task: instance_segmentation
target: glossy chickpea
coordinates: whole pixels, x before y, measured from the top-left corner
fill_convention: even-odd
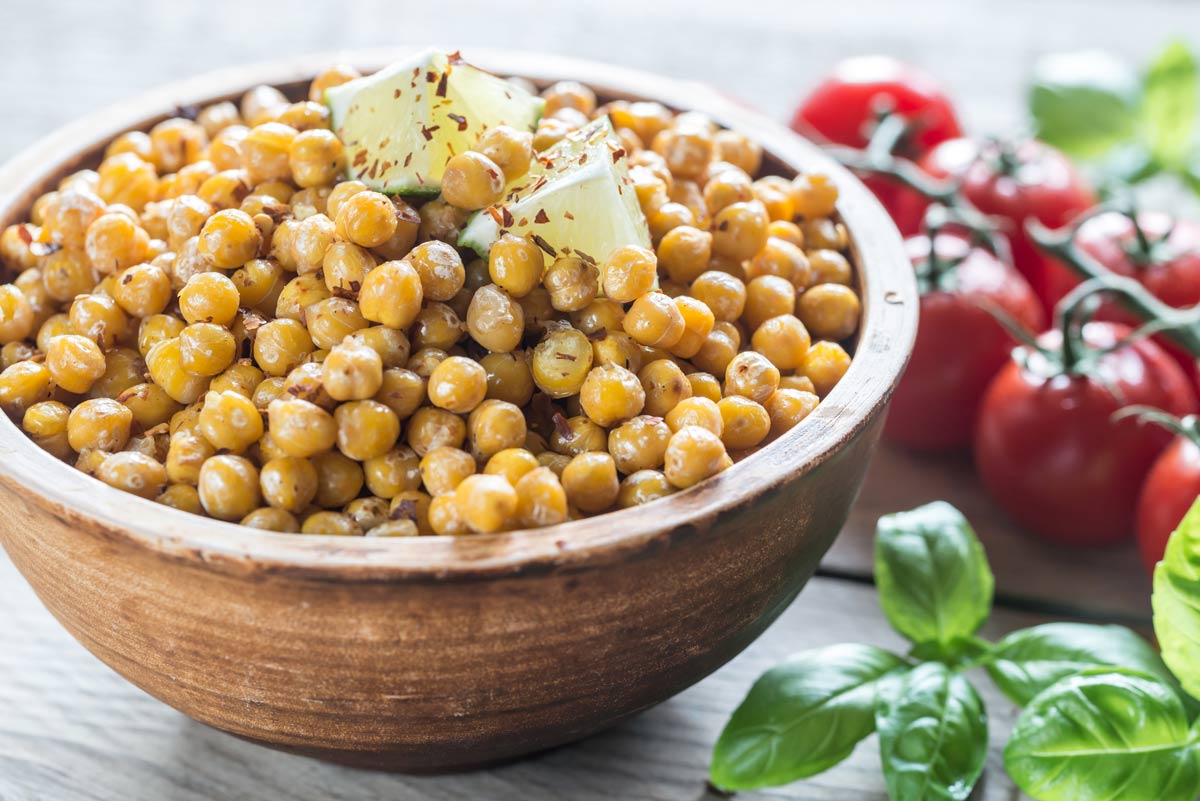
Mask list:
[[[593,301],[581,309],[574,311],[570,314],[570,319],[573,326],[586,334],[594,334],[604,331],[622,331],[622,323],[625,313],[624,307],[618,302],[605,298],[600,298]]]
[[[607,449],[615,461],[616,467],[621,473],[628,474],[644,469],[658,468],[662,466],[665,453],[672,431],[663,418],[649,415],[640,415],[614,428],[608,433]]]
[[[41,281],[46,294],[50,299],[61,302],[68,302],[77,295],[89,292],[95,283],[95,274],[89,262],[82,254],[72,250],[58,250],[44,259],[41,264]]]
[[[336,64],[323,70],[314,77],[309,89],[309,100],[314,102],[321,103],[325,101],[327,90],[361,77],[361,73],[353,67],[345,64]]]
[[[798,368],[798,373],[810,379],[817,394],[823,398],[834,388],[849,367],[851,359],[848,353],[837,343],[825,341],[818,341],[811,346],[806,354],[803,362]]]
[[[537,458],[540,465],[549,469],[557,476],[561,477],[562,472],[570,461],[570,456],[549,451],[545,451],[538,454]]]
[[[745,263],[745,271],[748,279],[753,280],[763,276],[777,276],[788,281],[798,288],[805,288],[811,280],[812,269],[807,257],[801,248],[788,241],[771,236],[762,250],[751,259]]]
[[[637,471],[625,477],[620,484],[617,500],[617,506],[621,508],[628,508],[641,505],[667,496],[674,493],[675,489],[669,482],[664,474],[658,470],[648,469]]]
[[[200,232],[199,246],[201,255],[217,268],[231,270],[241,266],[256,256],[262,244],[262,236],[253,219],[245,213],[237,209],[228,208],[217,212],[206,220]]]
[[[371,530],[388,522],[389,502],[381,498],[371,497],[369,498],[358,498],[349,502],[343,510],[343,514],[351,519],[364,532]]]
[[[521,354],[513,353],[490,353],[483,356],[479,361],[486,374],[487,388],[486,397],[511,403],[519,407],[527,404],[531,399],[535,386],[530,367]]]
[[[0,344],[6,345],[23,340],[34,331],[35,317],[32,305],[29,300],[19,288],[11,284],[5,284],[0,287]],[[95,332],[80,331],[95,338]],[[124,315],[120,315],[120,320],[124,320]]]
[[[665,419],[672,432],[678,431],[686,426],[693,425],[706,429],[720,437],[723,430],[723,421],[717,403],[707,398],[694,396],[681,401],[667,415]]]
[[[715,214],[712,224],[713,240],[713,252],[718,255],[725,256],[738,261],[749,259],[755,255],[765,246],[768,237],[767,226],[769,219],[765,209],[759,201],[733,203]]]
[[[691,396],[691,387],[680,367],[669,359],[657,359],[646,364],[638,373],[638,377],[644,389],[645,395],[644,410],[646,414],[663,417],[680,401]]]
[[[477,474],[468,477],[459,484],[454,496],[456,505],[464,521],[471,531],[479,533],[493,533],[503,530],[511,525],[517,509],[517,491],[504,479],[496,475]]]
[[[113,454],[101,463],[95,472],[96,477],[110,486],[149,500],[155,499],[162,491],[168,482],[165,467],[152,457],[141,453],[127,451]]]
[[[736,168],[730,168],[711,175],[703,187],[702,196],[710,213],[715,215],[736,203],[743,203],[754,200],[753,183],[748,174]]]
[[[370,251],[357,245],[346,242],[335,242],[327,249],[323,261],[323,274],[326,285],[333,297],[357,299],[367,276],[376,266],[376,262]]]
[[[757,329],[765,320],[783,315],[791,315],[796,307],[796,289],[789,279],[773,275],[764,275],[753,279],[746,286],[746,301],[743,312],[742,319],[751,330]]]
[[[616,365],[605,365],[591,368],[580,390],[580,401],[587,416],[601,426],[608,427],[637,415],[641,412],[645,402],[645,392],[637,376],[629,370]]]
[[[566,328],[551,332],[534,348],[531,365],[533,379],[538,388],[553,398],[564,398],[579,392],[592,366],[593,349],[586,335],[572,328]]]
[[[207,219],[215,213],[215,209],[210,203],[195,195],[185,194],[172,201],[166,217],[168,242],[171,247],[177,250],[193,237],[199,236]],[[103,264],[97,264],[98,269],[108,273]],[[98,247],[108,244],[102,239],[97,242]],[[121,269],[132,264],[126,264],[119,267]],[[98,263],[93,257],[93,264]],[[129,240],[122,240],[123,244]]]
[[[647,221],[653,242],[659,243],[672,230],[679,227],[695,227],[697,223],[696,215],[685,205],[672,200],[661,205],[649,214]]]
[[[810,288],[801,295],[796,305],[796,315],[814,337],[831,340],[842,340],[852,335],[857,328],[861,309],[858,297],[851,288],[838,284],[819,284]]]
[[[98,169],[100,179],[95,191],[106,203],[126,205],[138,212],[157,197],[158,177],[152,164],[133,153],[122,153],[107,157]]]
[[[485,400],[487,389],[487,374],[485,368],[477,362],[466,357],[452,356],[440,362],[434,369],[428,380],[428,393],[430,401],[434,406],[465,415]]]
[[[492,352],[510,352],[518,347],[524,332],[524,313],[520,305],[506,292],[497,286],[490,284],[477,290],[471,299],[467,314],[467,328],[470,335],[477,343]]]
[[[461,257],[453,247],[442,241],[429,241],[420,244],[413,248],[407,257],[420,277],[424,295],[426,299],[438,301],[449,301],[463,288],[465,281],[465,270]]]
[[[374,495],[389,500],[405,490],[417,490],[421,482],[419,467],[420,459],[413,450],[405,446],[395,446],[383,454],[367,459],[363,464],[364,479],[367,489]]]
[[[505,175],[501,167],[481,152],[467,151],[451,157],[446,164],[442,178],[441,190],[444,201],[460,209],[475,210],[497,203],[504,195]]]
[[[605,296],[616,301],[624,303],[633,301],[652,290],[657,279],[657,258],[653,251],[637,246],[629,245],[617,248],[607,259],[602,270],[602,284]]]
[[[727,449],[735,452],[758,446],[771,433],[771,420],[765,408],[757,402],[739,395],[731,395],[720,400],[717,405],[724,425],[720,436]]]
[[[690,359],[700,351],[715,324],[715,316],[706,304],[688,295],[681,295],[673,299],[683,321],[683,331],[679,339],[670,349],[671,353],[681,358]]]
[[[277,306],[278,298],[285,284],[283,268],[275,261],[267,259],[254,259],[232,274],[231,278],[239,295],[241,307],[258,310],[264,314],[273,314]]]
[[[146,366],[137,352],[128,348],[117,347],[105,354],[105,369],[103,374],[95,380],[87,393],[88,397],[116,398],[123,391],[145,380]]]
[[[505,450],[519,447],[526,441],[527,426],[524,414],[518,406],[505,401],[492,399],[484,401],[470,413],[467,421],[468,439],[472,453],[480,459],[487,459],[495,454]]]
[[[560,257],[554,261],[546,271],[542,279],[543,285],[549,294],[550,302],[554,309],[563,312],[574,312],[585,308],[594,301],[599,291],[600,270],[596,265],[577,257]]]
[[[747,294],[745,283],[733,276],[713,269],[701,274],[691,285],[690,295],[708,306],[713,313],[715,320],[733,322],[740,318],[745,309]]]
[[[456,241],[463,225],[471,213],[448,204],[440,199],[435,199],[424,204],[419,208],[419,215],[421,220],[418,230],[418,238],[425,240],[436,240],[446,242]]]
[[[241,297],[236,286],[230,278],[218,272],[198,273],[191,277],[180,291],[178,299],[181,314],[188,323],[211,323],[221,326],[229,326],[237,315]]]
[[[249,180],[253,184],[276,180],[290,180],[292,176],[290,156],[292,146],[298,135],[296,129],[279,122],[266,122],[254,125],[253,120],[249,120],[253,126],[240,144],[242,167],[246,170]]]
[[[235,392],[247,398],[252,398],[256,387],[264,380],[265,374],[251,363],[247,362],[239,362],[232,365],[210,381],[210,390],[220,392],[230,391]]]
[[[631,103],[609,104],[609,114],[615,126],[631,129],[643,142],[651,142],[658,133],[670,126],[674,117],[671,111],[659,103],[651,101],[637,101]]]
[[[208,135],[204,128],[193,121],[181,118],[172,118],[155,125],[149,133],[151,148],[150,158],[160,173],[164,174],[177,172],[186,165],[199,160],[208,144]]]
[[[211,444],[198,433],[182,431],[172,435],[166,462],[166,467],[169,479],[174,483],[185,484],[194,486],[198,484],[202,465],[215,454],[215,450]]]
[[[507,181],[511,181],[523,175],[528,171],[533,155],[533,135],[527,131],[519,131],[507,125],[497,125],[488,129],[480,138],[474,149],[489,159],[499,167]]]
[[[517,503],[515,515],[519,525],[528,528],[542,527],[562,523],[568,519],[568,505],[567,496],[559,477],[554,471],[546,467],[536,467],[523,474],[515,484]]]
[[[336,223],[325,215],[317,213],[296,224],[290,244],[291,253],[294,258],[294,268],[301,276],[323,268],[326,255],[335,242],[337,234]]]
[[[197,490],[194,486],[182,484],[170,484],[155,498],[156,502],[165,506],[194,514],[202,514],[203,510]]]
[[[434,534],[429,518],[429,512],[431,505],[431,497],[426,493],[416,490],[406,490],[399,493],[390,500],[389,517],[391,522],[407,522],[415,525],[418,533],[423,536]]]
[[[589,452],[574,456],[564,469],[560,480],[568,500],[572,505],[585,512],[599,512],[607,509],[615,503],[619,488],[619,483],[616,466],[613,458],[610,454],[602,452]]]
[[[541,282],[544,269],[543,251],[528,238],[505,234],[492,244],[488,256],[488,268],[491,281],[515,297],[523,297]]]
[[[431,450],[440,446],[448,446],[461,448],[466,438],[466,424],[461,417],[453,413],[433,407],[423,407],[416,410],[410,417],[405,434],[407,443],[419,456],[423,456]]]
[[[11,416],[16,417],[22,415],[26,409],[36,403],[49,399],[54,389],[54,379],[51,371],[46,364],[27,361],[15,363],[0,373],[0,408]]]
[[[124,153],[130,153],[144,160],[151,160],[153,151],[153,145],[148,134],[142,131],[129,131],[118,136],[105,148],[105,158]]]
[[[710,431],[696,426],[686,426],[673,434],[667,448],[663,471],[667,479],[673,486],[682,489],[692,486],[730,467],[732,462],[721,439]]]
[[[809,332],[801,321],[792,315],[783,315],[765,320],[755,331],[752,337],[752,347],[767,358],[780,370],[793,370],[799,368],[803,363],[811,343]]]
[[[270,403],[268,407],[268,426],[273,442],[288,455],[299,458],[306,458],[331,449],[337,442],[338,427],[333,417],[325,410],[313,403],[295,398],[281,398]]]
[[[75,333],[67,313],[56,313],[48,317],[38,328],[35,339],[38,350],[47,353],[51,341],[58,336]]]
[[[378,192],[366,190],[353,194],[340,204],[336,212],[335,223],[337,234],[352,243],[365,248],[371,248],[384,244],[394,235],[398,222],[395,208],[389,198]]]
[[[432,450],[420,460],[420,471],[421,479],[426,491],[434,497],[454,492],[462,481],[476,472],[475,459],[468,453],[460,449],[444,446]]]
[[[712,234],[689,225],[679,225],[672,228],[664,234],[656,249],[658,262],[672,280],[682,283],[691,283],[706,270],[712,254]]]
[[[330,131],[317,128],[299,133],[291,142],[288,153],[290,171],[292,180],[299,186],[303,188],[323,186],[334,183],[345,169],[345,156],[343,143]]]
[[[319,348],[328,350],[336,346],[353,333],[369,326],[369,322],[362,314],[359,304],[346,298],[332,297],[317,302],[304,309],[304,322],[315,345]]]
[[[84,393],[104,374],[106,365],[105,357],[95,342],[83,336],[75,334],[65,334],[52,338],[47,346],[45,364],[55,385],[69,392]]]
[[[374,399],[386,405],[394,411],[401,420],[406,420],[421,406],[427,396],[425,379],[413,371],[403,368],[390,368],[383,371],[381,386]]]
[[[623,321],[624,330],[636,341],[649,347],[669,349],[677,344],[685,331],[684,319],[679,308],[674,300],[662,292],[650,292],[635,300],[625,315]]]
[[[85,246],[86,234],[90,227],[105,212],[105,201],[90,189],[82,187],[64,189],[50,194],[41,209],[42,221],[41,234],[43,238],[73,250],[80,250]]]
[[[330,397],[340,401],[369,399],[381,389],[383,368],[382,360],[377,352],[367,345],[347,339],[331,349],[322,366],[322,381]]]
[[[751,175],[757,173],[761,165],[762,151],[760,145],[742,133],[730,130],[725,129],[717,131],[714,135],[714,145],[716,157],[737,167]]]
[[[843,250],[848,245],[848,234],[844,225],[831,219],[823,217],[805,220],[802,224],[806,247],[814,250],[827,249],[837,251]]]
[[[6,369],[14,364],[31,359],[37,354],[36,348],[31,344],[25,341],[18,341],[5,344],[0,349],[0,370]]]
[[[350,337],[354,341],[364,344],[376,351],[379,355],[384,369],[403,367],[407,362],[411,353],[411,347],[408,337],[403,331],[383,326],[374,326],[353,332]]]
[[[735,329],[730,323],[717,323],[701,345],[700,349],[691,357],[692,364],[704,371],[723,376],[728,365],[737,354],[739,347],[739,340]]]
[[[517,299],[517,303],[521,306],[524,320],[524,330],[526,334],[541,336],[553,325],[561,320],[562,315],[558,310],[554,309],[550,295],[543,285],[534,287],[526,296]]]
[[[565,417],[560,414],[553,419],[554,425],[549,444],[551,449],[557,453],[570,456],[593,451],[604,451],[607,446],[607,434],[604,429],[583,415]]]
[[[239,123],[234,123],[222,129],[212,136],[208,150],[208,158],[219,171],[226,171],[241,168],[241,143],[250,129]]]
[[[564,120],[553,117],[543,117],[539,122],[533,137],[532,144],[533,149],[538,152],[544,151],[561,141],[572,129],[571,125]]]
[[[838,189],[829,177],[823,174],[800,174],[792,180],[792,190],[796,213],[806,219],[827,218],[834,214],[838,197]]]
[[[127,268],[144,260],[147,255],[150,238],[145,230],[127,215],[118,213],[105,213],[97,218],[87,229],[84,248],[92,267],[97,273],[107,274]]]
[[[96,398],[83,401],[71,410],[67,426],[68,440],[72,449],[79,452],[89,448],[111,452],[117,451],[124,447],[130,436],[133,417],[131,411],[124,405],[112,399],[104,398]]]
[[[412,346],[417,349],[426,348],[434,348],[448,350],[456,345],[465,335],[465,326],[459,316],[450,305],[437,302],[429,302],[418,314],[410,330],[412,338]]]
[[[245,171],[240,169],[228,169],[220,172],[208,179],[198,188],[196,195],[216,209],[221,210],[238,210],[244,199],[250,195],[252,186]]]
[[[71,408],[60,402],[54,401],[42,401],[31,405],[25,410],[21,420],[21,426],[34,442],[57,458],[66,459],[73,455],[68,436],[68,424]]]
[[[371,537],[413,537],[418,536],[422,533],[413,521],[406,519],[400,520],[388,520],[366,532],[364,536]],[[443,532],[431,531],[431,534]]]
[[[170,397],[162,387],[152,383],[145,382],[134,385],[124,390],[117,396],[116,400],[131,409],[135,426],[138,430],[145,431],[168,422],[173,415],[182,408],[182,405]]]
[[[341,508],[359,495],[364,482],[361,466],[353,460],[336,451],[327,451],[312,456],[311,460],[318,473],[318,484],[314,504],[325,509]]]
[[[164,270],[151,264],[140,264],[126,269],[117,275],[111,289],[113,298],[123,311],[135,318],[143,318],[160,313],[166,308],[172,297],[171,281]]]
[[[229,127],[240,123],[241,117],[236,105],[228,101],[224,101],[209,105],[200,110],[196,117],[196,123],[202,127],[210,138]]]
[[[292,369],[307,359],[314,349],[314,344],[304,325],[292,319],[278,319],[269,322],[257,329],[253,346],[253,353],[256,364],[269,376],[284,376]]]
[[[261,499],[258,472],[253,463],[243,457],[232,455],[221,455],[208,458],[200,469],[197,487],[201,502],[207,514],[218,519],[229,521],[240,520],[258,507]]]
[[[504,478],[515,487],[523,476],[540,466],[535,455],[524,447],[511,447],[495,452],[488,460],[482,472],[491,475],[497,475]]]
[[[788,431],[808,416],[819,405],[819,397],[814,393],[795,389],[781,388],[771,395],[764,405],[771,422],[771,433],[776,436]]]
[[[264,429],[261,415],[251,399],[242,394],[231,391],[217,392],[211,391],[206,394],[203,407],[200,412],[198,430],[216,449],[239,454],[243,452],[262,437]]]
[[[772,220],[768,226],[769,240],[772,238],[787,242],[801,249],[804,247],[804,240],[802,228],[794,222],[790,221]]]
[[[421,279],[413,265],[406,261],[390,261],[371,269],[364,278],[358,295],[360,312],[365,319],[398,329],[408,328],[420,313],[424,294]]]
[[[805,286],[825,284],[837,284],[849,286],[853,283],[853,273],[848,259],[836,250],[824,249],[808,251],[807,257],[811,268],[811,273]]]
[[[762,403],[777,389],[780,377],[779,369],[761,354],[753,351],[747,351],[738,354],[729,364],[726,370],[724,387],[726,395],[740,395]]]
[[[241,519],[240,525],[247,528],[280,533],[301,533],[301,527],[295,516],[289,512],[284,510],[270,507],[261,507],[251,512]]]

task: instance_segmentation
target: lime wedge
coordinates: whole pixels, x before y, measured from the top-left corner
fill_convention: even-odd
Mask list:
[[[485,258],[492,243],[505,233],[530,236],[543,250],[547,264],[560,256],[574,255],[602,266],[613,249],[627,245],[651,246],[649,230],[629,174],[626,152],[605,116],[572,133],[536,157],[529,172],[507,188],[504,202],[478,212],[467,224],[458,238],[458,246],[470,248]]]
[[[501,124],[532,131],[540,118],[544,101],[507,81],[466,64],[456,55],[429,49],[405,61],[391,65],[374,74],[328,89],[325,95],[334,131],[346,146],[348,178],[360,180],[373,189],[392,194],[438,195],[445,164],[452,156],[470,149],[486,129]]]

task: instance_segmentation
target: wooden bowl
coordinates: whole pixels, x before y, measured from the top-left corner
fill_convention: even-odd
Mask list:
[[[779,125],[701,86],[611,67],[541,55],[474,51],[469,59],[501,74],[525,76],[539,83],[572,78],[592,85],[603,98],[645,98],[700,111],[761,141],[770,171],[819,170],[833,176],[859,268],[865,312],[853,364],[843,380],[803,424],[714,479],[650,505],[534,531],[462,538],[370,539],[267,534],[177,511],[117,491],[55,459],[32,443],[6,418],[0,421],[0,541],[48,609],[84,646],[131,682],[198,721],[265,745],[348,764],[414,772],[453,770],[495,762],[576,740],[660,702],[710,674],[750,644],[800,592],[847,518],[881,427],[886,405],[911,350],[918,312],[913,274],[894,226],[861,184],[811,145]],[[0,169],[0,227],[24,219],[33,199],[71,171],[96,164],[106,142],[126,129],[145,129],[182,107],[235,97],[251,86],[267,82],[298,98],[314,69],[341,60],[370,71],[404,54],[395,50],[343,53],[215,73],[155,91],[64,128]]]

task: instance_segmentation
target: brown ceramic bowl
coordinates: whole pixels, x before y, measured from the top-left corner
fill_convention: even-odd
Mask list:
[[[762,142],[770,171],[820,170],[834,176],[859,267],[865,313],[852,368],[806,422],[713,480],[647,506],[535,531],[465,538],[353,539],[260,533],[167,508],[114,490],[43,453],[7,419],[0,420],[0,541],[51,613],[88,649],[131,682],[198,721],[265,745],[344,763],[407,771],[442,771],[486,764],[579,739],[662,701],[708,675],[748,646],[800,592],[845,521],[877,439],[889,397],[910,353],[917,317],[915,284],[895,227],[861,184],[812,146],[777,124],[701,86],[626,70],[541,55],[475,51],[467,55],[483,67],[543,83],[564,78],[584,81],[605,98],[650,98],[677,108],[698,109]],[[343,53],[216,73],[150,93],[54,133],[0,170],[0,227],[24,219],[33,199],[69,172],[97,163],[104,144],[123,130],[147,128],[180,107],[234,97],[263,82],[300,97],[313,70],[338,60],[375,70],[402,52]]]

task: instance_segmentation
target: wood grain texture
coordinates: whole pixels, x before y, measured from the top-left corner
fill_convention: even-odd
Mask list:
[[[724,721],[761,671],[797,650],[849,640],[901,647],[878,613],[872,589],[846,582],[815,579],[804,594],[752,648],[694,688],[624,724],[582,742],[501,767],[456,776],[405,777],[347,769],[274,752],[229,737],[191,721],[141,692],[99,663],[51,620],[10,564],[0,562],[0,604],[6,624],[0,664],[0,797],[6,801],[222,801],[275,798],[305,801],[489,799],[493,801],[594,800],[620,798],[629,801],[717,801],[705,788],[709,751]],[[825,775],[784,788],[740,795],[739,799],[801,799],[805,801],[886,801],[873,743],[865,743],[847,762]],[[996,747],[977,801],[1008,801],[1017,797],[1000,764]],[[999,746],[1015,710],[979,675],[989,711],[994,745]],[[987,632],[996,635],[1041,621],[1038,616],[1000,611]]]

